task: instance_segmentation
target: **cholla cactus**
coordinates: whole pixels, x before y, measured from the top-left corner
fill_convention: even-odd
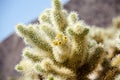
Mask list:
[[[75,12],[71,12],[69,15],[66,10],[64,10],[59,0],[53,0],[52,7],[52,9],[48,9],[43,12],[44,13],[40,15],[39,20],[40,24],[32,24],[27,26],[22,24],[18,24],[16,28],[17,32],[24,40],[27,45],[27,46],[23,51],[22,59],[20,63],[16,65],[15,69],[23,74],[23,77],[20,78],[20,80],[72,80],[91,80],[90,75],[90,74],[94,74],[94,71],[96,71],[98,75],[95,79],[106,80],[113,80],[113,79],[117,74],[119,69],[118,68],[120,64],[120,57],[119,55],[114,57],[115,56],[108,57],[109,54],[110,56],[109,50],[114,47],[114,48],[111,54],[113,54],[117,43],[113,43],[113,45],[106,42],[107,39],[114,41],[113,38],[115,31],[113,33],[111,32],[106,32],[105,30],[98,28],[91,28],[87,25],[83,21],[78,19],[78,14]],[[114,19],[114,21],[117,26],[116,28],[118,28],[119,24],[117,24]],[[101,70],[100,71],[98,66],[102,67],[103,69]],[[102,75],[103,72],[107,73],[106,74]],[[117,19],[117,22],[119,22],[119,19]],[[108,52],[108,55],[106,55],[106,52]],[[109,59],[113,58],[112,61]],[[103,70],[108,69],[105,71]]]

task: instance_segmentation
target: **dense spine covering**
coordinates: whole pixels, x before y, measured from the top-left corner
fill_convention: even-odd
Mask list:
[[[119,36],[114,40],[114,34],[116,34],[116,31],[113,31],[112,33],[104,31],[103,29],[93,27],[91,28],[87,25],[81,20],[78,19],[78,14],[75,12],[71,12],[69,15],[66,10],[64,10],[61,4],[60,0],[53,0],[52,7],[52,9],[48,9],[43,12],[40,16],[38,20],[39,20],[40,24],[33,24],[26,26],[22,24],[18,24],[16,28],[17,32],[24,40],[27,45],[27,46],[23,51],[23,57],[20,63],[16,65],[15,69],[23,74],[24,76],[19,79],[22,80],[41,80],[40,75],[42,76],[42,80],[91,80],[90,75],[91,74],[95,74],[92,72],[96,71],[98,75],[95,79],[107,80],[111,80],[115,79],[115,76],[118,75],[119,71],[120,61],[120,55],[116,55],[116,51],[117,52],[120,50],[119,45]],[[113,22],[113,26],[115,26],[114,30],[119,29],[120,19],[116,18]],[[97,72],[99,69],[98,65],[104,69]],[[108,43],[112,41],[115,43],[111,44]],[[106,75],[101,75],[104,71]],[[107,39],[111,40],[107,42]],[[118,43],[115,42],[117,40]],[[118,76],[117,79],[119,78]]]

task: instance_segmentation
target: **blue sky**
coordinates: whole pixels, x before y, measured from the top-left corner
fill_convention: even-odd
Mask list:
[[[0,42],[4,40],[6,38],[11,34],[13,33],[15,29],[15,25],[18,23],[23,23],[25,24],[37,18],[41,13],[44,9],[51,7],[51,0],[0,0]],[[70,0],[60,0],[63,2],[61,3],[65,3]]]

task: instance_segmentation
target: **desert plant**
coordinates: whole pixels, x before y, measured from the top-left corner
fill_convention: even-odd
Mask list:
[[[79,20],[78,15],[76,12],[71,12],[68,14],[66,10],[64,10],[59,0],[53,0],[52,7],[51,9],[48,9],[43,12],[40,16],[38,20],[39,20],[40,24],[32,24],[28,25],[18,24],[16,28],[17,32],[24,40],[26,44],[26,48],[23,51],[22,59],[19,64],[16,65],[15,69],[20,72],[21,72],[23,76],[19,79],[22,80],[73,80],[92,80],[91,75],[94,75],[94,79],[99,80],[114,80],[114,79],[118,80],[119,76],[117,76],[119,73],[120,59],[120,55],[116,53],[119,52],[119,35],[120,19],[116,18],[113,22],[115,27],[110,27],[112,28],[105,29],[94,27],[89,27],[83,20]]]

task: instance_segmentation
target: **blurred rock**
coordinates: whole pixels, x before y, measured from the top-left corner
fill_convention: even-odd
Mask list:
[[[106,26],[111,23],[112,18],[116,16],[120,15],[120,0],[73,0],[69,1],[65,6],[65,10],[66,9],[69,11],[67,12],[72,11],[77,11],[79,15],[80,19],[86,20],[87,24],[92,25],[102,26]],[[13,34],[3,41],[0,45],[0,80],[5,80],[9,77],[15,77],[20,75],[14,70],[14,66],[18,63],[19,63],[19,62],[21,58],[21,54],[22,50],[24,47],[25,46],[21,38],[19,38],[14,32]],[[37,20],[30,23],[34,23],[39,22]]]
[[[77,11],[79,15],[80,19],[86,20],[85,21],[86,23],[90,25],[102,26],[102,27],[104,26],[105,27],[109,25],[110,23],[111,25],[111,21],[113,17],[120,16],[120,0],[72,0],[68,2],[65,6],[65,8],[69,11]]]
[[[15,64],[16,66],[17,62],[18,64],[21,58],[21,53],[24,46],[24,44],[21,38],[17,37],[17,36],[15,33],[10,36],[0,44],[0,80],[7,80],[8,77],[17,77],[19,74],[14,70]]]

